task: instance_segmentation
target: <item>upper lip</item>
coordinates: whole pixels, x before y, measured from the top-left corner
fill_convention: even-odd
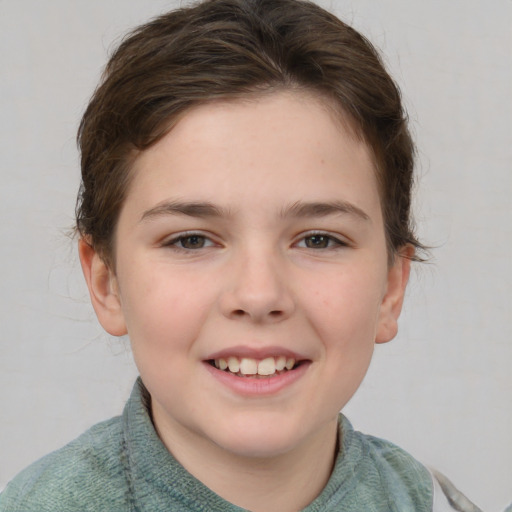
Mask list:
[[[247,346],[233,346],[213,353],[207,356],[204,360],[226,359],[230,357],[247,358],[262,360],[269,357],[275,357],[284,356],[288,358],[292,358],[297,361],[309,359],[303,355],[286,348],[277,346],[270,346],[254,348]]]

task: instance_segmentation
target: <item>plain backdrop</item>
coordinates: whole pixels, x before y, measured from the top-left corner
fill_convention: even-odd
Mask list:
[[[419,188],[415,204],[419,236],[434,247],[432,263],[415,266],[398,337],[392,343],[378,347],[366,380],[345,411],[358,429],[395,441],[422,461],[447,474],[457,486],[486,511],[501,511],[512,499],[512,233],[512,2],[508,0],[385,0],[319,1],[367,35],[383,52],[387,64],[401,87],[419,149]],[[0,272],[0,488],[30,462],[68,442],[94,423],[120,413],[136,376],[126,339],[113,339],[102,333],[89,303],[76,255],[75,242],[68,237],[79,180],[78,157],[74,139],[78,122],[113,44],[129,28],[178,4],[162,0],[0,0]]]

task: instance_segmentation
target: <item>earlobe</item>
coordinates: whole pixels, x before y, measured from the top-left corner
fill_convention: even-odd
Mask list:
[[[406,288],[410,273],[411,259],[414,254],[414,248],[411,246],[405,246],[395,257],[393,264],[389,269],[388,273],[386,294],[383,298],[381,305],[375,341],[377,343],[385,343],[391,341],[396,335],[398,331],[398,319],[400,315],[403,303]]]
[[[109,267],[92,246],[83,237],[79,242],[79,255],[82,268],[89,292],[92,304],[100,323],[109,334],[116,336],[121,336],[127,333],[126,326],[122,309],[116,277]]]

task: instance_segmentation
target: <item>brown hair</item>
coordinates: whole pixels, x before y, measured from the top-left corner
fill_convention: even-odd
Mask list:
[[[352,28],[313,3],[301,0],[206,0],[194,6],[171,11],[137,28],[124,39],[109,61],[100,84],[87,107],[79,128],[78,141],[81,152],[82,181],[76,208],[77,230],[112,265],[114,229],[131,180],[130,166],[137,154],[153,145],[169,131],[180,116],[193,106],[219,98],[234,98],[260,92],[290,88],[301,89],[318,94],[337,106],[355,129],[355,134],[367,143],[374,156],[390,257],[406,244],[421,248],[411,229],[410,208],[414,158],[414,146],[409,133],[398,88],[386,71],[373,45]]]

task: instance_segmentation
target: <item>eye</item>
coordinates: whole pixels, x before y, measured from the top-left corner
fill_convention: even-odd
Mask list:
[[[331,235],[323,233],[313,233],[302,238],[297,245],[300,247],[311,249],[326,249],[338,247],[347,245],[346,243]]]
[[[195,233],[189,234],[184,234],[174,238],[164,243],[163,245],[169,247],[175,248],[179,250],[196,250],[201,249],[215,245],[214,242],[207,237],[203,235]]]

